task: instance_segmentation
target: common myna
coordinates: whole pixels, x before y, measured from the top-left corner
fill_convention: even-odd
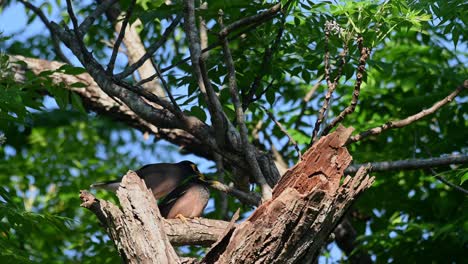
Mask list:
[[[155,199],[159,199],[165,196],[171,192],[186,179],[191,177],[198,178],[203,177],[195,164],[189,161],[183,161],[178,163],[165,163],[149,164],[142,167],[136,171],[140,178],[144,179],[145,183],[152,191]],[[92,184],[90,188],[100,188],[112,191],[116,191],[119,187],[121,181],[121,177],[120,179],[109,181]]]
[[[178,218],[184,219],[185,218],[192,218],[201,216],[208,202],[210,195],[208,187],[211,183],[205,181],[203,177],[195,177],[188,180],[175,189],[158,204],[159,209],[162,216],[167,219]]]

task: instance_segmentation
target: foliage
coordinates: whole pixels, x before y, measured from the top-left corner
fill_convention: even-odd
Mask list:
[[[296,162],[297,155],[287,138],[259,106],[270,109],[304,151],[309,143],[312,131],[326,92],[324,54],[329,50],[333,78],[337,75],[339,62],[346,45],[349,49],[342,76],[326,116],[328,121],[339,114],[351,101],[359,55],[355,37],[363,36],[365,45],[372,50],[356,111],[342,122],[360,132],[392,120],[399,120],[427,108],[453,91],[468,75],[466,66],[467,30],[467,4],[463,1],[281,1],[292,3],[284,13],[261,25],[240,29],[232,33],[230,41],[241,96],[245,101],[258,78],[258,83],[246,112],[249,132],[260,126],[258,134],[251,137],[268,148],[275,147],[290,166]],[[0,261],[23,262],[61,263],[65,262],[96,263],[116,263],[118,257],[111,243],[90,213],[79,207],[78,191],[95,181],[110,179],[145,163],[179,158],[176,148],[161,144],[143,143],[141,134],[95,113],[86,113],[77,95],[52,82],[49,71],[38,76],[28,73],[26,83],[16,83],[6,55],[1,55],[0,116],[0,131],[8,138],[0,148]],[[358,200],[351,213],[353,223],[361,236],[359,249],[365,249],[380,262],[463,262],[468,241],[468,212],[466,197],[436,180],[430,170],[375,173],[377,183]],[[402,129],[393,130],[351,145],[349,149],[356,163],[435,157],[453,153],[468,153],[466,135],[468,107],[466,93],[433,115]],[[188,51],[185,35],[180,27],[154,56],[182,110],[209,123],[207,107],[194,78],[189,64],[183,63],[173,68],[167,68],[187,57]],[[145,43],[153,43],[182,7],[178,0],[168,7],[161,1],[137,1],[135,16],[142,20],[141,35]],[[219,32],[218,12],[221,8],[225,12],[224,23],[228,24],[273,6],[271,1],[211,1],[206,9],[197,10],[199,16],[203,16],[212,32]],[[16,35],[8,36],[1,45],[4,52],[57,60],[49,35],[34,31],[25,41]],[[212,48],[207,59],[208,74],[230,120],[235,120],[234,107],[229,93],[222,49]],[[85,37],[85,44],[103,64],[107,63],[111,49],[105,45],[113,39],[113,28],[105,16],[100,16]],[[436,169],[443,177],[466,188],[466,167],[449,166]],[[208,208],[206,216],[219,219],[227,217],[220,209],[221,194],[214,192],[213,207]],[[65,11],[64,1],[56,1],[43,7],[50,16]],[[241,206],[245,217],[251,209],[230,197],[228,201],[228,217]],[[75,3],[80,20],[95,9],[95,4]],[[326,50],[324,26],[327,22],[335,24]],[[75,75],[83,72],[82,68],[66,66],[57,71]],[[303,98],[316,82],[320,87],[306,103]],[[52,106],[52,100],[38,95],[45,87],[59,107]],[[29,18],[26,27],[40,21],[32,12],[26,12]],[[199,254],[203,250],[182,248],[189,255]],[[208,43],[218,42],[216,34],[208,34]],[[123,60],[118,60],[117,73],[127,65]],[[60,14],[59,18],[70,24],[68,15]],[[130,1],[120,0],[122,7],[129,6]],[[215,169],[205,162],[206,171]],[[100,193],[104,198],[112,198],[110,194]],[[18,2],[9,1],[12,7]]]

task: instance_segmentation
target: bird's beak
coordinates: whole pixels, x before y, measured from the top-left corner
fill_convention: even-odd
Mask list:
[[[196,175],[198,179],[202,181],[206,181],[205,175],[200,172],[195,164],[191,164],[191,166]]]

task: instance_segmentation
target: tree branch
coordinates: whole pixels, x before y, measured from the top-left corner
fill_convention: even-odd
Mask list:
[[[125,263],[178,263],[179,259],[174,249],[170,243],[163,227],[163,220],[159,212],[156,201],[150,190],[146,186],[143,180],[136,173],[129,171],[123,178],[117,193],[122,211],[116,206],[109,202],[96,200],[93,196],[85,192],[81,192],[80,198],[83,202],[81,206],[87,208],[96,213],[96,214],[105,227],[108,233]]]
[[[155,135],[156,139],[164,139],[179,146],[185,150],[209,159],[211,158],[211,152],[208,146],[200,141],[188,132],[178,129],[165,129],[159,124],[156,126],[144,120],[132,111],[127,105],[118,103],[100,89],[89,74],[85,73],[78,75],[71,75],[55,73],[50,76],[55,84],[63,83],[65,89],[78,94],[81,98],[86,109],[93,111],[119,121],[144,132],[148,131]],[[63,66],[65,63],[25,57],[17,55],[9,55],[9,59],[14,73],[14,77],[17,82],[22,83],[26,82],[26,71],[30,71],[36,75],[44,71],[53,71]],[[85,84],[85,88],[73,88],[71,85],[79,82]],[[16,61],[22,61],[26,63],[27,67],[25,68]]]
[[[52,38],[52,42],[56,54],[59,59],[68,64],[72,65],[72,64],[68,58],[64,55],[62,50],[60,46],[60,41],[57,36],[53,31],[50,22],[40,8],[37,7],[32,4],[28,1],[23,0],[19,0],[23,5],[31,10],[38,16],[49,31],[50,34]]]
[[[234,22],[222,28],[222,30],[218,33],[220,38],[224,38],[229,34],[234,31],[242,27],[254,24],[258,24],[268,20],[274,17],[278,13],[282,10],[282,7],[286,7],[290,4],[291,1],[289,1],[283,6],[281,2],[272,6],[272,7],[265,11],[258,14],[247,17],[244,18]]]
[[[135,5],[136,1],[137,0],[132,0],[124,18],[120,31],[116,40],[114,44],[114,48],[113,48],[110,60],[108,64],[106,72],[110,74],[113,74],[114,67],[118,52],[119,49],[123,39],[125,35],[125,31],[130,18],[133,12],[133,9]]]
[[[432,168],[430,168],[431,173],[433,174],[436,179],[457,191],[458,191],[464,194],[464,195],[468,195],[468,190],[463,188],[463,187],[457,185],[450,182],[440,175],[438,175],[436,171]]]
[[[374,135],[378,135],[387,130],[396,128],[400,128],[406,126],[423,118],[435,112],[446,104],[454,100],[454,98],[464,90],[468,89],[468,80],[465,80],[463,84],[456,88],[457,89],[443,99],[435,103],[431,108],[425,109],[418,113],[401,120],[395,121],[390,121],[378,127],[373,128],[363,132],[358,135],[352,136],[347,143],[348,144],[356,142],[361,140],[369,136]]]
[[[241,140],[246,161],[247,161],[252,171],[254,177],[256,181],[260,186],[262,191],[262,198],[265,200],[270,199],[272,190],[268,184],[261,170],[255,155],[255,147],[249,142],[248,137],[248,130],[244,122],[245,119],[243,110],[239,98],[237,85],[235,68],[231,53],[229,48],[229,44],[225,37],[221,37],[221,41],[223,42],[223,49],[225,61],[228,73],[229,89],[231,94],[231,98],[235,108],[236,116],[237,123],[240,131]],[[222,11],[220,11],[220,17],[219,22],[221,27],[223,28]]]
[[[298,155],[298,160],[302,160],[302,154],[299,148],[297,143],[282,125],[279,121],[277,121],[274,115],[268,110],[265,107],[261,106],[260,107],[278,127],[288,138],[289,143],[291,143],[295,149]]]
[[[468,164],[468,155],[450,155],[436,158],[423,159],[403,160],[394,161],[376,162],[370,163],[374,172],[378,171],[401,170],[408,170],[428,168],[441,166],[445,166],[453,164]],[[356,164],[348,167],[344,173],[351,174],[355,173],[362,164]]]
[[[113,5],[119,1],[117,0],[109,0],[105,1],[101,1],[91,15],[90,15],[83,20],[79,27],[80,32],[84,35],[92,25],[97,18],[105,12]]]
[[[354,112],[356,105],[357,105],[360,92],[360,88],[362,84],[363,75],[365,71],[366,62],[370,55],[370,49],[363,46],[363,37],[358,37],[357,41],[360,54],[359,63],[357,68],[356,77],[356,81],[350,105],[347,107],[336,117],[332,121],[323,131],[323,135],[329,134],[330,130],[343,120],[346,116]]]
[[[216,132],[216,140],[220,146],[225,146],[225,134],[227,130],[226,126],[227,121],[222,110],[222,107],[209,79],[201,54],[200,40],[196,25],[195,13],[194,0],[184,0],[184,21],[189,47],[191,57],[192,65],[198,84],[208,106],[208,109],[211,115],[212,122]]]
[[[216,242],[226,229],[230,223],[224,221],[200,218],[195,218],[193,219],[187,219],[186,222],[182,222],[178,219],[163,219],[162,223],[164,227],[164,230],[170,242],[173,246],[190,245],[197,245],[208,246]],[[115,210],[114,205],[106,201],[100,200],[90,193],[86,191],[80,191],[80,199],[84,202],[82,206],[90,210],[97,216],[101,223],[106,224],[107,220],[106,211],[110,211]]]
[[[142,66],[145,61],[146,61],[166,42],[169,37],[174,31],[178,24],[180,23],[182,16],[178,15],[165,30],[161,37],[155,42],[148,47],[145,54],[135,62],[120,73],[116,74],[116,78],[121,79],[125,78],[131,74],[137,69]],[[142,84],[151,80],[158,76],[158,73],[156,73],[140,81],[139,84]]]

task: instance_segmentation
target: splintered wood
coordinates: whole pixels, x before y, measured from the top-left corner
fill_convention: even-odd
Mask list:
[[[285,174],[273,191],[273,198],[263,204],[244,222],[233,233],[229,243],[221,254],[212,254],[217,255],[216,259],[210,258],[210,262],[223,263],[294,263],[301,260],[312,260],[316,258],[321,247],[357,195],[373,183],[373,178],[367,175],[368,167],[362,167],[354,177],[346,177],[340,187],[340,181],[344,175],[344,171],[353,159],[344,146],[354,129],[340,126],[335,132],[322,138],[305,153],[302,160],[289,170]]]

